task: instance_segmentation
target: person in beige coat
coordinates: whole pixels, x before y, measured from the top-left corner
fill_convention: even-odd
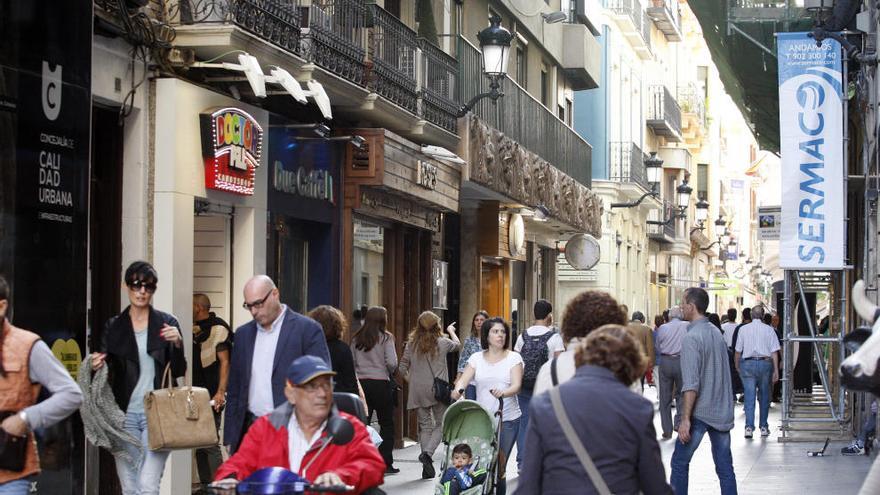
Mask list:
[[[448,337],[443,336],[439,317],[431,311],[425,311],[419,316],[417,325],[409,336],[399,367],[399,372],[409,384],[408,391],[407,410],[416,410],[417,414],[421,452],[418,460],[423,464],[422,479],[432,479],[436,473],[433,465],[432,456],[440,442],[442,430],[442,419],[447,405],[437,401],[434,397],[433,390],[434,377],[448,381],[447,354],[461,349],[461,342],[456,334],[454,323],[448,326],[446,330]]]

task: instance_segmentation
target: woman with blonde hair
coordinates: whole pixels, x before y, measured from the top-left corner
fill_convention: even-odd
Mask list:
[[[409,382],[407,409],[416,410],[417,414],[421,452],[419,459],[423,466],[422,479],[430,479],[436,475],[432,459],[433,454],[440,442],[442,430],[442,419],[447,405],[435,399],[433,391],[434,378],[448,380],[447,353],[458,351],[461,347],[461,342],[456,334],[454,324],[449,325],[446,329],[449,338],[443,336],[440,318],[434,312],[426,311],[420,315],[416,326],[410,334],[400,364],[400,374]]]
[[[364,316],[364,323],[352,337],[351,350],[354,359],[355,371],[365,395],[368,408],[368,417],[372,419],[373,411],[377,413],[382,441],[378,449],[386,465],[386,474],[396,474],[400,469],[393,467],[394,427],[394,405],[392,395],[390,378],[397,370],[398,360],[394,343],[394,336],[387,329],[387,311],[384,307],[376,306],[368,309]]]

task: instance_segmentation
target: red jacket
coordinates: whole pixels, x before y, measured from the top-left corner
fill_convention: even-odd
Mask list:
[[[282,467],[289,470],[288,430],[287,426],[293,411],[293,405],[286,403],[277,408],[271,413],[258,419],[248,431],[236,453],[220,466],[215,476],[215,481],[232,477],[240,480],[245,479],[256,470],[268,467]],[[365,490],[382,484],[385,468],[385,464],[377,449],[373,444],[365,427],[359,420],[343,412],[338,412],[341,416],[350,421],[354,427],[355,434],[351,442],[345,445],[328,445],[306,472],[297,473],[310,481],[329,471],[336,473],[347,484],[355,487],[354,493],[360,493]],[[317,441],[304,456],[300,466],[305,467],[316,454],[322,442]]]

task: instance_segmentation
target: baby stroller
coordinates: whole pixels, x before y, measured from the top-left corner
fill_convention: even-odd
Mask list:
[[[462,443],[468,444],[471,448],[473,455],[472,461],[474,470],[484,468],[488,471],[485,481],[481,484],[461,491],[459,495],[487,495],[495,493],[497,479],[501,424],[500,417],[496,428],[489,413],[477,402],[469,400],[460,400],[449,406],[444,415],[442,426],[442,440],[445,450],[440,472],[442,475],[452,464],[452,451],[455,445]],[[444,495],[444,490],[442,484],[438,483],[435,489],[435,495]]]

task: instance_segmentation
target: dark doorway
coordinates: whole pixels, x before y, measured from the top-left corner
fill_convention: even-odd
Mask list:
[[[90,242],[89,263],[91,282],[89,325],[91,329],[89,347],[90,351],[100,341],[105,322],[120,311],[120,286],[122,282],[121,263],[122,185],[124,128],[118,123],[118,110],[94,105],[92,113],[92,138],[90,185],[91,189],[89,213]],[[113,458],[106,450],[100,449],[98,486],[101,494],[115,495],[121,493]],[[94,470],[89,474],[90,484],[94,481]]]

